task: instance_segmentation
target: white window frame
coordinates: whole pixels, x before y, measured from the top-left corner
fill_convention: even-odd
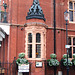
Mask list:
[[[33,26],[35,27],[26,27],[25,30],[26,31],[25,34],[26,38],[25,39],[25,57],[29,60],[46,60],[46,29],[43,27],[39,27]],[[41,37],[41,44],[40,42],[41,46],[41,57],[40,58],[36,58],[36,43],[37,45],[36,40],[36,33],[40,33]],[[32,33],[32,42],[33,40],[32,45],[32,58],[28,58],[28,45],[27,47],[28,41],[28,34],[31,33]]]
[[[75,12],[74,7],[75,0],[69,0],[68,3],[68,11],[72,11],[70,8],[69,10],[69,2],[72,2],[73,3],[73,15],[74,16],[74,10]],[[75,21],[72,21],[69,20],[69,23],[75,23]],[[73,17],[73,19],[74,20],[75,18]],[[70,16],[69,15],[69,17],[70,17]]]
[[[73,57],[73,47],[75,47],[75,45],[73,45],[73,39],[75,36],[73,35],[71,35],[67,36],[71,38],[71,45],[69,45],[72,49],[72,58],[69,59],[72,59]]]

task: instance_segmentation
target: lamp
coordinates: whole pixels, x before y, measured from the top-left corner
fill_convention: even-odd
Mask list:
[[[66,22],[66,45],[68,45],[68,35],[67,28],[69,16],[69,12],[66,10],[64,13],[64,18]],[[69,71],[68,60],[68,47],[67,49],[67,75],[69,75]]]

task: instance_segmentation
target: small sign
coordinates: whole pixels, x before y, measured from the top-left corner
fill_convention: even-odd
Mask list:
[[[65,48],[70,48],[70,45],[65,45]]]
[[[36,67],[42,67],[42,62],[36,62]]]
[[[18,72],[29,72],[29,70],[18,70]]]
[[[22,64],[18,66],[18,72],[29,72],[29,64]]]

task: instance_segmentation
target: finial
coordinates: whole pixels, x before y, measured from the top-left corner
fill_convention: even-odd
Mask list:
[[[33,0],[33,4],[29,10],[28,15],[26,17],[27,21],[29,19],[37,18],[38,19],[43,19],[45,21],[44,15],[41,7],[40,8],[39,0]]]

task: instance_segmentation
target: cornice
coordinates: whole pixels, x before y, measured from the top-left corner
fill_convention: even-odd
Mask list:
[[[19,26],[23,27],[32,26],[41,26],[46,28],[47,29],[53,29],[54,31],[54,27],[47,27],[49,26],[44,23],[36,22],[29,22],[31,23],[19,24],[11,24],[5,23],[7,24],[3,23],[0,24],[1,25],[5,25],[3,24],[11,26]],[[56,27],[56,31],[57,30],[67,31],[66,30],[65,28],[62,28]],[[75,30],[73,29],[66,29],[69,31],[71,31],[75,32]]]
[[[67,30],[64,28],[63,28],[56,27],[56,30],[60,30],[65,31]],[[71,31],[75,32],[75,30],[71,29],[66,29],[69,31]],[[49,27],[46,29],[53,29],[54,31],[54,27]]]
[[[24,25],[25,27],[30,26],[41,26],[47,28],[49,27],[44,23],[35,22],[31,22],[29,23],[25,23]]]

